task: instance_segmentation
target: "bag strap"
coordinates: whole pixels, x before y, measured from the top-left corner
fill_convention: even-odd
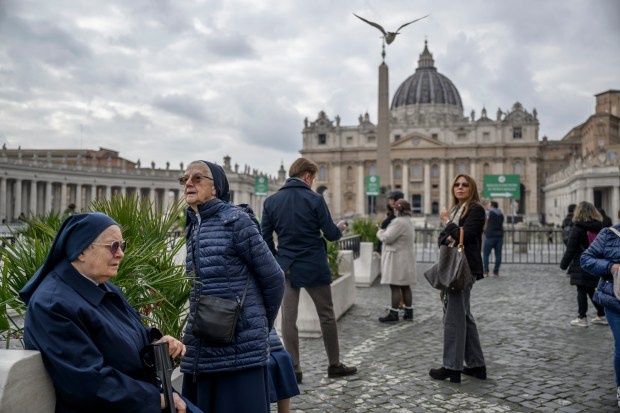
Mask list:
[[[620,232],[614,228],[613,227],[609,227],[609,229],[615,233],[619,238],[620,236]]]
[[[192,263],[193,279],[193,288],[196,289],[196,285],[198,276],[196,269],[195,256],[195,244],[193,236],[191,236],[192,253],[192,257],[191,261]],[[240,301],[238,297],[236,297],[240,308],[242,308],[246,297],[250,281],[250,277],[248,273],[243,295]],[[198,297],[196,303],[198,302],[201,296],[202,288],[198,288]],[[196,310],[197,312],[197,305]]]
[[[459,242],[458,247],[457,245],[459,251],[463,249],[464,247],[464,229],[463,227],[459,227],[459,231],[460,233],[459,238]]]

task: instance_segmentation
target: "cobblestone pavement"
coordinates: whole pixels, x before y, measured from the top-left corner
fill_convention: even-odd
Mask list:
[[[576,287],[570,286],[567,276],[555,266],[535,265],[503,265],[500,278],[489,278],[476,283],[472,292],[472,311],[477,323],[486,360],[489,377],[485,382],[464,375],[461,384],[431,380],[428,375],[429,368],[442,366],[442,310],[438,292],[429,286],[422,274],[431,264],[422,264],[418,267],[419,279],[413,289],[414,305],[414,322],[384,325],[376,321],[389,303],[389,287],[376,283],[370,288],[357,288],[356,304],[339,322],[342,362],[359,367],[359,374],[345,378],[329,379],[326,373],[327,363],[322,339],[301,339],[301,352],[304,380],[300,388],[302,394],[292,399],[292,411],[296,413],[323,412],[547,412],[617,412],[612,356],[613,340],[608,326],[592,325],[588,328],[572,327],[568,322],[577,316]],[[594,306],[589,302],[589,319],[595,315]]]

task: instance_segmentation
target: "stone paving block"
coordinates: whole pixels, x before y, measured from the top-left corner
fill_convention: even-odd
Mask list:
[[[433,380],[428,377],[428,369],[442,366],[442,308],[436,292],[421,277],[413,288],[415,320],[411,323],[397,323],[387,326],[376,321],[389,301],[389,287],[377,284],[369,288],[357,289],[356,305],[338,322],[342,362],[358,366],[360,374],[340,379],[328,379],[326,373],[327,362],[322,339],[301,339],[301,360],[305,381],[300,387],[302,394],[292,399],[292,411],[297,413],[324,412],[493,412],[541,412],[616,412],[614,375],[612,363],[613,341],[608,327],[577,329],[568,324],[577,311],[576,290],[555,266],[502,265],[502,273],[507,276],[482,280],[473,286],[471,306],[476,319],[487,364],[489,379],[484,382],[464,375],[461,385]],[[431,265],[418,264],[419,274]],[[595,314],[590,303],[590,317]],[[549,299],[549,291],[553,291],[553,298]]]

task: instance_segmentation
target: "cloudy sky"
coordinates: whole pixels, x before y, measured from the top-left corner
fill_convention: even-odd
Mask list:
[[[234,162],[274,175],[282,161],[287,167],[299,154],[304,117],[314,120],[321,109],[331,118],[341,115],[343,125],[356,124],[358,115],[367,111],[376,123],[377,66],[381,63],[379,31],[353,17],[353,12],[393,30],[405,22],[427,14],[431,16],[405,28],[387,50],[391,96],[401,82],[414,72],[426,37],[438,71],[451,79],[461,93],[465,115],[485,107],[493,115],[498,107],[508,111],[517,100],[530,112],[536,107],[540,122],[540,138],[559,139],[594,111],[594,94],[610,89],[620,89],[620,0],[547,0],[320,0],[304,1],[246,0],[0,0],[0,142],[11,148],[112,148],[130,160],[164,167],[166,160],[174,167],[200,157],[218,162],[228,153]]]

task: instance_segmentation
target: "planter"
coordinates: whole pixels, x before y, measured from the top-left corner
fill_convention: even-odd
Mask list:
[[[339,255],[341,259],[339,266],[340,277],[331,284],[332,298],[334,306],[334,312],[337,320],[343,315],[352,307],[355,302],[355,293],[356,282],[354,274],[353,255],[352,251],[340,251]],[[313,301],[304,289],[301,289],[298,311],[297,325],[300,337],[313,338],[318,338],[322,336],[319,319]],[[276,328],[281,332],[281,314],[279,314],[276,320]]]
[[[381,258],[379,253],[374,250],[374,244],[370,242],[360,242],[360,256],[354,261],[355,275],[355,282],[357,287],[370,287],[376,278],[380,273],[380,266]]]

